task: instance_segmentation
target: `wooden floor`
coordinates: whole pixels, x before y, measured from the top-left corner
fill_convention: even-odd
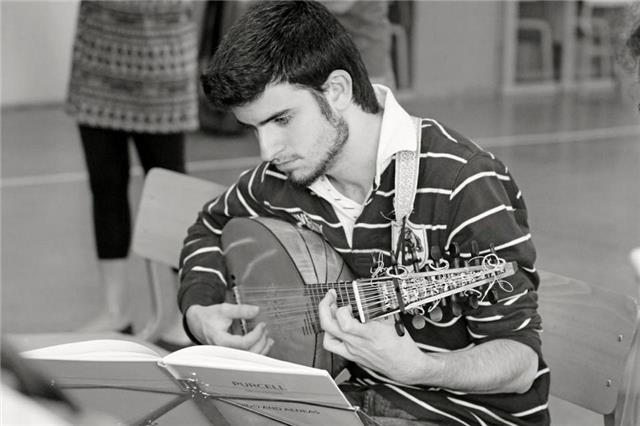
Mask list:
[[[640,121],[635,107],[614,93],[541,97],[427,99],[404,97],[402,103],[414,114],[438,119],[468,136],[501,158],[509,167],[523,191],[530,213],[530,225],[538,253],[537,267],[597,284],[635,297],[637,293],[628,256],[631,249],[640,245]],[[101,304],[90,219],[89,193],[78,135],[74,123],[56,106],[2,110],[2,271],[1,324],[3,333],[64,331],[73,329],[91,317]],[[189,136],[188,147],[189,170],[191,174],[226,184],[230,184],[239,173],[257,162],[258,149],[251,137],[228,138],[197,133]],[[129,263],[131,297],[136,307],[135,322],[142,325],[150,312],[144,270],[141,260],[132,257]],[[601,425],[601,419],[554,402],[554,424]],[[140,191],[141,179],[139,173],[132,179],[131,196],[134,207]]]

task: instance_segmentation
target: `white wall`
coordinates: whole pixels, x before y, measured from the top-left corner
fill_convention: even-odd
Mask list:
[[[413,77],[414,92],[431,95],[442,95],[495,92],[499,87],[502,40],[502,5],[500,1],[415,1]],[[78,0],[0,0],[1,15],[2,91],[0,95],[2,106],[63,102],[66,94]]]
[[[414,90],[419,93],[433,95],[474,94],[494,93],[499,88],[501,70],[503,10],[504,4],[499,1],[416,1],[415,6],[415,21],[413,29],[413,82]]]
[[[0,0],[1,16],[1,105],[7,106],[42,103],[55,103],[64,102],[70,68],[71,52],[78,4],[77,0],[40,1]]]

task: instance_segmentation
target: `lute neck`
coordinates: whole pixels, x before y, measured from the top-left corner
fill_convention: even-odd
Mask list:
[[[310,284],[294,288],[279,288],[272,285],[250,289],[238,289],[239,296],[237,300],[241,303],[261,305],[261,314],[286,327],[294,327],[302,321],[305,333],[320,332],[318,305],[329,290],[334,289],[337,295],[337,307],[350,306],[353,317],[364,323],[370,320],[387,316],[403,310],[411,310],[426,304],[436,303],[441,299],[467,291],[474,291],[478,294],[483,294],[474,288],[490,283],[515,273],[515,262],[508,262],[489,270],[481,266],[474,266],[414,273],[406,273],[398,277],[385,277],[347,281]]]

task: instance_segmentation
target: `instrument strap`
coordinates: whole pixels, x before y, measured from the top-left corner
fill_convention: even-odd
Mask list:
[[[396,153],[395,186],[394,208],[395,219],[392,223],[392,253],[396,252],[399,239],[403,229],[403,224],[408,218],[412,211],[415,197],[418,179],[420,155],[422,131],[422,119],[411,116],[416,129],[417,138],[417,146],[415,150],[404,150]],[[401,256],[398,257],[397,262],[402,262]]]

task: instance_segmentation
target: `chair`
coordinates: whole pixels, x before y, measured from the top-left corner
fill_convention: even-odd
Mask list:
[[[636,333],[625,374],[629,379],[624,390],[624,400],[621,418],[621,426],[635,426],[640,424],[640,333]],[[638,285],[639,294],[638,295],[640,301],[640,246],[631,251],[630,256],[631,264],[634,270],[636,281]]]
[[[155,167],[146,176],[133,234],[132,246],[133,252],[144,259],[149,282],[152,311],[152,316],[137,337],[146,340],[154,340],[158,335],[166,315],[165,305],[168,299],[174,299],[175,293],[161,285],[158,268],[159,264],[174,268],[178,267],[180,251],[188,228],[195,220],[204,203],[223,192],[226,188],[216,183]],[[168,302],[176,304],[175,299]]]
[[[517,24],[518,38],[520,41],[520,48],[518,53],[517,78],[524,81],[535,80],[549,81],[553,79],[553,47],[552,32],[550,24],[543,19],[531,18],[519,18]],[[528,34],[537,34],[539,41],[539,69],[529,69],[531,60],[528,56],[530,50],[524,49],[524,42]]]
[[[394,49],[394,63],[395,65],[397,85],[398,89],[406,89],[410,88],[410,73],[408,37],[404,26],[397,24],[391,24],[391,33]]]
[[[599,8],[624,7],[624,2],[616,0],[610,0],[606,1],[598,0],[589,0],[583,2],[578,19],[578,27],[582,35],[582,39],[580,44],[578,70],[578,78],[587,79],[597,76],[604,78],[611,78],[613,75],[613,67],[615,50],[612,42],[613,36],[609,22],[605,18],[594,16],[594,9]],[[593,72],[595,66],[597,67],[598,73]]]
[[[539,311],[543,319],[544,331],[541,336],[545,359],[551,370],[551,394],[559,398],[603,415],[605,426],[619,425],[624,407],[625,389],[629,388],[628,370],[633,367],[632,350],[637,343],[639,323],[638,305],[633,298],[552,273],[540,271],[541,283],[539,290]]]

